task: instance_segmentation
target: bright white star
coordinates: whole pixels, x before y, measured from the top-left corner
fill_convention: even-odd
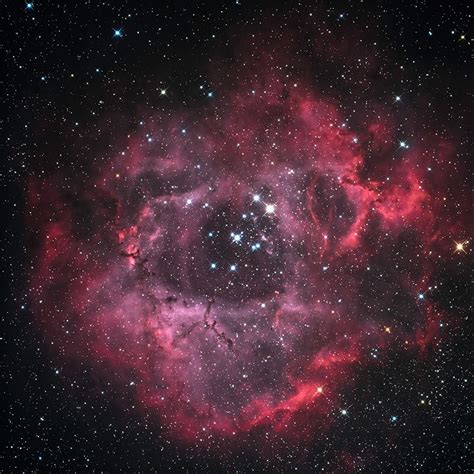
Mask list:
[[[265,208],[266,213],[269,214],[274,214],[275,212],[276,206],[273,204],[267,204]]]

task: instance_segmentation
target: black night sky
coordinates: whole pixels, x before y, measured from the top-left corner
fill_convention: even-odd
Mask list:
[[[2,472],[304,472],[467,472],[471,471],[472,268],[472,22],[469,2],[389,1],[95,1],[69,2],[7,0],[1,4],[2,68],[0,194],[2,229],[0,244],[1,289]]]

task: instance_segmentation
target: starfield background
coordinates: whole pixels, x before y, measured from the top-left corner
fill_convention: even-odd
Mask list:
[[[2,100],[0,184],[2,215],[1,259],[2,291],[2,471],[307,472],[470,472],[470,457],[472,265],[472,151],[471,14],[469,2],[192,1],[20,2],[2,1]]]

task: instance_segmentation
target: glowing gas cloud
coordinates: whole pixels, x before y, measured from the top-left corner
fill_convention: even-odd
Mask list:
[[[64,359],[80,359],[116,387],[131,386],[141,412],[160,423],[172,439],[185,443],[205,443],[214,437],[237,440],[243,435],[306,439],[328,428],[334,414],[347,413],[339,392],[354,382],[353,369],[376,363],[379,355],[396,348],[422,355],[438,337],[439,321],[445,317],[435,302],[436,282],[432,278],[442,239],[456,230],[456,222],[445,228],[445,197],[439,183],[446,178],[443,166],[453,155],[453,145],[414,123],[412,133],[405,135],[390,108],[397,106],[391,96],[384,105],[374,101],[361,114],[348,112],[347,97],[336,98],[321,90],[308,71],[287,73],[282,57],[268,58],[263,48],[255,57],[236,61],[239,83],[231,83],[228,70],[213,71],[213,93],[191,106],[170,107],[167,113],[151,109],[126,137],[116,137],[125,147],[91,171],[93,178],[52,176],[31,181],[29,188],[30,219],[38,247],[32,282],[37,298],[33,308],[39,324]],[[162,100],[170,100],[174,88],[168,84]]]

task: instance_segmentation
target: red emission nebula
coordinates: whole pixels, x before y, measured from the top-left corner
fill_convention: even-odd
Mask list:
[[[449,219],[444,189],[448,178],[443,164],[453,159],[455,146],[413,121],[409,140],[386,105],[370,102],[366,112],[355,114],[339,100],[320,90],[308,72],[286,74],[283,59],[262,54],[233,66],[240,71],[238,84],[220,88],[196,106],[173,108],[173,112],[149,111],[126,138],[116,137],[124,147],[94,170],[92,178],[54,176],[29,182],[29,210],[37,244],[37,256],[32,278],[33,310],[40,327],[63,361],[81,360],[102,379],[133,394],[136,407],[148,420],[154,419],[176,443],[205,444],[215,438],[236,442],[252,435],[263,439],[310,440],[326,430],[345,408],[340,394],[356,382],[355,371],[380,362],[393,350],[409,351],[421,358],[439,338],[440,321],[451,318],[435,304],[436,283],[432,277],[440,254],[450,257],[451,236],[461,229]],[[281,68],[267,66],[281,61]]]

